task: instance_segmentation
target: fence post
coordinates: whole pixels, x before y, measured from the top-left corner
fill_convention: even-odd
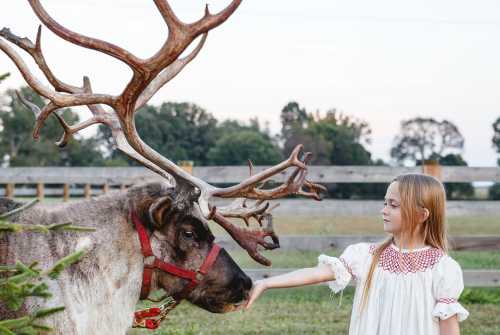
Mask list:
[[[63,201],[65,202],[69,201],[70,194],[69,185],[69,184],[65,183],[67,184],[64,184],[63,189]]]
[[[120,190],[123,191],[127,190],[126,189],[126,185],[125,184],[121,184],[120,186]]]
[[[181,168],[190,174],[192,174],[192,173],[194,162],[189,160],[181,160],[183,161],[179,161],[178,163]]]
[[[88,199],[91,197],[91,185],[89,184],[85,184],[84,189],[84,196],[87,200]]]
[[[432,176],[441,181],[442,179],[442,168],[438,161],[436,160],[426,160],[422,166],[422,173]]]
[[[39,201],[42,201],[44,197],[44,184],[42,183],[37,183],[36,191],[36,195]]]
[[[109,185],[108,183],[104,183],[102,191],[103,191],[103,194],[105,194],[109,192]]]
[[[16,184],[11,183],[7,183],[5,189],[5,196],[8,198],[12,198],[14,197],[15,185]]]

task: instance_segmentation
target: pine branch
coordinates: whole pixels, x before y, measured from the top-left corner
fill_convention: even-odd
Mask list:
[[[42,270],[38,268],[38,262],[34,262],[28,266],[17,260],[15,265],[0,265],[0,284],[0,301],[4,303],[6,307],[14,311],[19,310],[28,297],[38,297],[48,299],[53,295],[49,292],[49,287],[45,281],[57,279],[63,270],[80,260],[85,254],[85,250],[79,250],[59,260],[48,269]],[[38,201],[34,200],[9,212],[0,215],[0,236],[5,233],[36,232],[45,233],[63,231],[86,232],[96,231],[94,228],[74,225],[70,222],[47,225],[35,224],[10,223],[3,220],[12,216],[35,205]],[[0,335],[35,335],[52,331],[51,327],[36,323],[41,319],[63,310],[65,306],[50,308],[37,311],[34,314],[15,319],[9,319],[0,321]]]
[[[51,231],[64,231],[87,232],[91,232],[95,231],[95,228],[83,226],[74,226],[71,222],[58,224],[46,225],[34,224],[36,225],[30,224],[8,223],[9,222],[0,221],[0,233],[5,232],[20,233],[18,232],[28,231],[44,233],[48,233]]]

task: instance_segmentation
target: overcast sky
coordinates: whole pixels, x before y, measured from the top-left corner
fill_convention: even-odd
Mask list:
[[[340,1],[336,0],[286,1],[244,0],[237,12],[224,24],[209,33],[207,42],[197,58],[151,100],[154,105],[166,101],[189,101],[204,107],[218,119],[232,118],[242,120],[257,116],[261,122],[268,121],[272,132],[278,133],[280,109],[289,101],[296,100],[310,111],[336,108],[347,114],[368,121],[373,130],[372,143],[368,148],[375,158],[388,160],[391,143],[399,129],[401,120],[421,116],[453,121],[465,137],[465,158],[471,166],[494,166],[497,157],[491,145],[492,124],[500,114],[500,2],[496,0],[417,0]],[[55,19],[68,28],[83,34],[107,40],[123,47],[141,57],[149,57],[159,49],[167,35],[167,29],[152,1],[136,0],[73,0],[41,0],[46,9]],[[89,75],[95,92],[119,94],[132,74],[125,65],[110,57],[71,45],[44,29],[42,44],[47,60],[58,77],[72,84],[80,84],[83,75]],[[39,22],[26,1],[5,1],[0,12],[0,26],[9,27],[16,34],[34,38]],[[203,14],[204,2],[196,0],[177,0],[170,2],[180,18],[187,22],[197,20]],[[2,86],[16,88],[25,82],[5,54],[0,54],[0,72],[11,72],[11,76]],[[229,1],[216,0],[210,3],[213,12],[222,9]]]

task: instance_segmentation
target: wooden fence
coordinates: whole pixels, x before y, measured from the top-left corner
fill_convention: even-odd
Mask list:
[[[381,235],[348,235],[328,236],[306,235],[286,235],[280,237],[280,250],[287,251],[293,250],[296,251],[307,251],[322,252],[333,249],[342,250],[348,246],[356,243],[365,242],[375,243],[383,240],[385,237]],[[475,235],[471,236],[451,236],[449,239],[451,250],[462,251],[500,251],[500,236],[490,236]],[[227,250],[241,250],[237,243],[231,238],[225,235],[217,237],[217,243]]]
[[[49,167],[51,168],[0,168],[0,195],[12,196],[58,196],[67,201],[71,196],[86,197],[102,194],[114,189],[123,189],[134,184],[163,179],[143,167],[124,167],[102,168],[93,167],[71,168]],[[308,180],[320,183],[389,183],[396,175],[413,172],[430,172],[445,182],[473,182],[477,181],[500,182],[500,168],[490,167],[447,167],[415,168],[368,166],[311,166],[308,172]],[[322,216],[343,215],[372,215],[379,212],[381,201],[348,200],[337,200],[327,199],[321,202],[294,199],[292,200],[280,200],[280,205],[274,212],[275,216],[286,215]],[[360,242],[379,241],[382,236],[282,236],[280,245],[282,250],[300,250],[322,252],[333,249],[342,249],[350,244]],[[234,184],[248,177],[248,168],[240,166],[233,167],[222,166],[218,167],[193,167],[192,174],[212,184]],[[500,225],[500,201],[449,201],[447,210],[450,216],[467,214],[472,215],[499,216]],[[500,236],[457,236],[452,238],[452,245],[455,250],[500,250]],[[500,286],[500,270],[465,270],[464,278],[466,286]],[[262,278],[294,270],[292,269],[244,269],[254,279]],[[238,248],[233,240],[224,237],[219,242],[229,250]],[[285,180],[288,173],[282,173],[273,179],[279,183]],[[254,171],[261,171],[266,166],[257,166]]]
[[[95,195],[99,195],[115,189],[125,189],[128,185],[163,179],[144,167],[86,167],[76,168],[54,167],[33,168],[0,168],[0,194],[8,197],[21,196],[36,196],[41,199],[46,196],[54,196],[61,197],[66,201],[72,196],[88,198]],[[410,168],[377,166],[310,166],[308,176],[311,181],[322,183],[388,183],[398,174],[413,172],[423,172],[421,167]],[[280,200],[280,206],[274,212],[276,216],[285,215],[311,215],[320,216],[343,215],[372,215],[379,212],[381,201],[345,200],[326,199],[320,203],[308,200],[295,199],[293,200]],[[500,182],[500,167],[471,167],[443,166],[436,172],[444,182],[464,182],[481,181]],[[192,174],[212,184],[234,184],[248,177],[248,168],[241,166],[217,166],[213,167],[193,167]],[[500,201],[449,201],[448,206],[448,215],[455,216],[467,214],[474,215],[500,215]],[[273,178],[278,182],[285,180],[287,173],[283,173]],[[266,166],[256,166],[255,171],[261,171]]]

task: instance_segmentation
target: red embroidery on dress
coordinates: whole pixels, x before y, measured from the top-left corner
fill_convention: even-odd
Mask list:
[[[404,273],[402,274],[421,272],[433,267],[445,253],[440,249],[430,247],[424,250],[419,250],[411,252],[401,252],[392,246],[388,246],[385,250],[383,250],[379,260],[378,266],[383,268],[385,270],[394,273]],[[370,245],[369,252],[373,254],[377,246],[375,245]]]
[[[351,276],[352,276],[355,281],[356,279],[356,277],[352,270],[352,269],[345,259],[341,257],[339,259],[345,267]]]
[[[457,303],[457,299],[451,298],[440,298],[442,299],[438,299],[437,302],[438,303],[450,304]]]

